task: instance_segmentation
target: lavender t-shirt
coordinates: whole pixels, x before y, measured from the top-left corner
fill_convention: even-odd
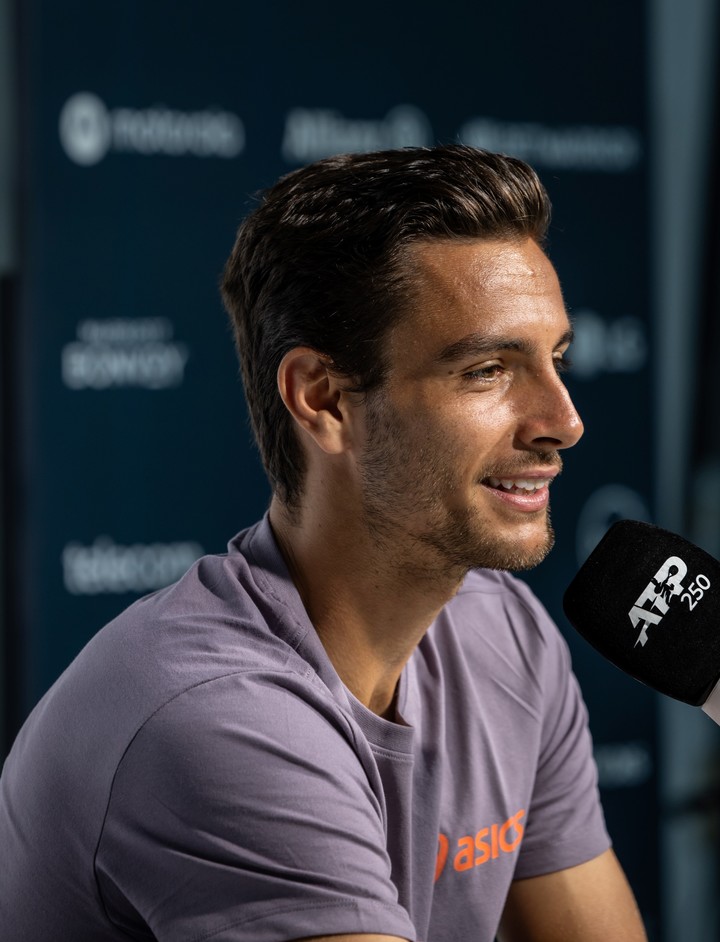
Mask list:
[[[97,634],[32,713],[16,742],[0,781],[0,922],[5,942],[147,939],[174,941],[282,942],[310,935],[375,932],[428,942],[490,942],[494,937],[511,881],[582,863],[608,848],[584,710],[562,638],[526,585],[503,573],[473,571],[427,633],[401,676],[396,723],[380,719],[351,696],[338,677],[309,621],[265,520],[231,542],[227,556],[204,557],[175,585],[139,601]]]

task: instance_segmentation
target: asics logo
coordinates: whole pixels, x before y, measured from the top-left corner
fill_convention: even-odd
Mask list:
[[[511,853],[519,847],[524,834],[524,824],[521,823],[525,816],[526,810],[522,809],[504,821],[481,828],[474,834],[466,835],[457,839],[455,852],[452,858],[453,869],[458,872],[463,872],[482,865],[497,858],[504,853]],[[442,873],[450,856],[450,839],[442,833],[438,837],[438,848],[435,872],[436,882]]]

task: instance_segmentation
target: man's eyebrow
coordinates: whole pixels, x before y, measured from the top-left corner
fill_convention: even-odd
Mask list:
[[[522,353],[528,355],[532,354],[535,349],[534,344],[520,338],[500,335],[490,335],[478,332],[466,336],[442,349],[436,357],[437,361],[443,363],[452,362],[469,357],[482,356],[505,350]],[[571,343],[574,337],[574,331],[570,327],[558,340],[557,347]]]

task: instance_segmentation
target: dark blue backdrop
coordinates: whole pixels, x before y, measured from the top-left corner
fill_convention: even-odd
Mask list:
[[[328,153],[460,139],[528,158],[542,174],[555,209],[549,248],[577,325],[576,372],[568,379],[588,430],[553,492],[558,547],[529,580],[565,630],[559,599],[578,562],[616,516],[649,517],[653,482],[648,359],[652,318],[648,307],[645,5],[609,0],[542,5],[530,0],[510,4],[420,3],[367,1],[356,15],[334,3],[124,2],[24,0],[20,11],[22,114],[22,262],[15,334],[15,496],[11,510],[11,602],[16,643],[15,720],[16,724],[97,628],[140,594],[172,580],[202,551],[216,551],[264,510],[269,493],[250,438],[230,335],[218,298],[216,282],[252,193],[292,168]],[[659,938],[655,709],[652,695],[608,666],[568,631],[576,669],[589,704],[609,826],[654,938]]]

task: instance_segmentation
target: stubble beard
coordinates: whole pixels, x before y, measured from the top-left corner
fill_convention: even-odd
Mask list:
[[[473,568],[483,568],[516,572],[532,569],[544,560],[554,545],[555,537],[548,512],[544,511],[544,531],[540,539],[530,548],[523,548],[518,541],[502,540],[492,527],[470,512],[460,517],[456,516],[452,525],[426,535],[423,540],[452,566],[464,573]]]
[[[371,538],[407,576],[442,576],[460,579],[471,569],[482,568],[517,572],[533,568],[545,558],[554,544],[554,534],[548,510],[538,511],[538,539],[530,546],[523,546],[519,539],[501,537],[492,523],[483,519],[476,507],[448,508],[443,499],[460,485],[452,470],[452,458],[442,451],[442,443],[433,444],[431,440],[419,447],[399,421],[395,420],[386,406],[368,401],[367,418],[370,437],[360,465],[364,519]],[[554,451],[543,454],[528,453],[527,466],[543,463],[556,467],[560,459]],[[518,526],[528,522],[528,514],[518,511]],[[518,476],[520,462],[516,462],[512,475],[504,470],[507,477]],[[478,479],[476,487],[484,487]]]

